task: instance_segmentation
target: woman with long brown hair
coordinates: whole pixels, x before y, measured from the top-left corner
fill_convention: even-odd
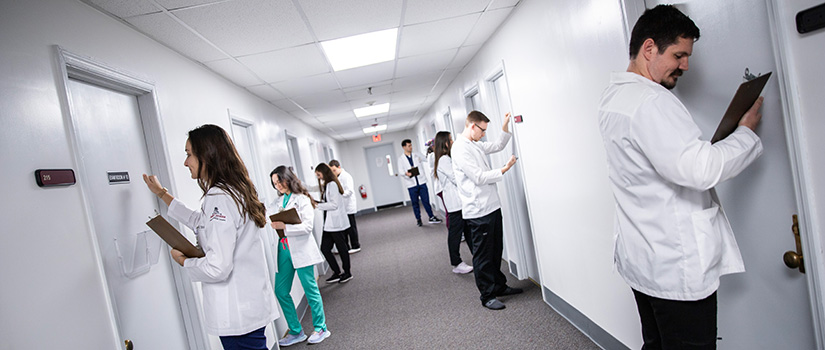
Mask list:
[[[289,329],[288,334],[278,342],[281,347],[290,346],[308,340],[310,344],[320,343],[331,334],[326,325],[322,298],[314,274],[314,265],[324,261],[313,234],[315,202],[311,199],[307,190],[289,167],[282,165],[275,168],[270,175],[272,184],[279,194],[268,208],[268,214],[274,214],[287,209],[295,209],[302,223],[296,224],[287,224],[277,221],[271,223],[271,227],[283,234],[276,249],[276,268],[275,291]],[[303,288],[312,316],[314,331],[308,338],[303,330],[291,294],[293,280],[296,273]]]
[[[345,283],[353,278],[350,269],[350,259],[347,245],[346,232],[350,227],[343,196],[344,190],[336,176],[326,163],[321,163],[316,166],[315,171],[321,193],[322,201],[318,203],[317,208],[325,211],[324,226],[321,245],[321,250],[334,274],[325,281],[328,283]],[[337,249],[342,263],[343,273],[341,270],[332,252],[333,244]]]
[[[446,131],[437,132],[434,143],[435,162],[434,165],[433,175],[437,182],[441,185],[442,191],[442,196],[447,214],[448,237],[447,241],[450,260],[453,267],[452,272],[459,274],[465,274],[473,271],[473,267],[463,262],[460,256],[460,244],[463,233],[466,242],[472,253],[472,250],[469,227],[465,225],[462,215],[462,205],[459,197],[452,166],[451,151],[453,140],[450,133]]]
[[[219,336],[224,349],[266,349],[265,327],[279,316],[268,272],[261,237],[266,222],[264,205],[258,200],[257,194],[244,165],[227,133],[217,125],[204,125],[189,132],[185,148],[187,157],[183,165],[189,168],[191,177],[196,180],[203,192],[201,209],[193,210],[171,195],[159,182],[156,176],[142,175],[149,189],[169,206],[168,215],[193,230],[205,256],[200,258],[188,257],[176,249],[171,250],[172,257],[188,274],[191,280],[202,282],[204,316],[206,332]]]

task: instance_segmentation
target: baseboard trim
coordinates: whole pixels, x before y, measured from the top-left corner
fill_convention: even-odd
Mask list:
[[[542,286],[544,293],[544,300],[548,305],[599,346],[604,349],[616,349],[629,350],[629,348],[607,332],[583,314],[547,288]]]

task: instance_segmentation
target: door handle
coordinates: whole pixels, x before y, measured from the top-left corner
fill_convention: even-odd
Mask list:
[[[131,340],[128,339],[124,341],[125,345],[125,350],[133,350],[133,344]]]
[[[795,213],[793,216],[793,221],[792,230],[794,237],[796,245],[796,251],[786,251],[783,256],[783,259],[786,266],[790,268],[798,268],[801,273],[805,273],[802,248],[799,231],[798,221],[798,217]]]

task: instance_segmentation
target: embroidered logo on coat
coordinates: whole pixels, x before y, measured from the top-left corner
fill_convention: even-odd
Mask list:
[[[217,220],[222,221],[226,221],[226,217],[221,213],[217,207],[215,207],[210,217],[210,221]]]

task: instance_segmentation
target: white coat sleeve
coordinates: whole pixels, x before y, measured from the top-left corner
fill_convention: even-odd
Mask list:
[[[403,156],[398,157],[397,160],[397,164],[398,176],[400,176],[407,177],[406,173],[409,168],[408,166],[409,164],[405,156],[401,155]]]
[[[513,135],[510,132],[506,133],[502,131],[498,139],[494,142],[485,142],[479,141],[478,143],[487,154],[498,152],[502,150],[507,144]]]
[[[338,177],[344,190],[343,198],[348,198],[350,197],[354,194],[353,189],[354,183],[353,185],[353,180],[351,176],[346,176],[342,177]]]
[[[331,182],[326,185],[325,196],[325,202],[319,203],[317,204],[317,208],[321,210],[328,211],[332,211],[337,210],[340,200],[338,199],[341,195],[336,184],[333,182]]]
[[[240,220],[238,211],[233,200],[226,194],[210,195],[205,196],[203,208],[210,213],[201,213],[203,224],[203,238],[200,242],[205,254],[204,258],[187,258],[184,262],[184,267],[193,281],[208,282],[214,283],[224,281],[232,272],[234,265],[234,252],[238,233],[234,224]]]
[[[176,198],[169,204],[168,214],[170,217],[182,223],[195,232],[203,216],[200,211],[194,211],[187,207],[183,202]]]
[[[287,237],[293,237],[311,234],[313,230],[314,218],[314,209],[309,198],[303,195],[301,199],[296,201],[296,205],[295,207],[301,220],[301,224],[291,225],[285,225],[285,229],[284,232]]]
[[[448,156],[444,155],[439,158],[439,165],[437,170],[439,179],[443,184],[452,183],[453,185],[457,185],[454,174],[453,170],[452,159]]]
[[[713,144],[707,141],[700,140],[701,132],[688,112],[674,97],[659,95],[642,104],[631,122],[630,131],[631,137],[649,160],[660,176],[669,181],[679,185],[697,190],[706,190],[714,187],[721,182],[736,176],[761,155],[762,147],[760,138],[748,128],[743,126],[738,127],[735,132],[723,140]]]
[[[454,170],[457,168],[461,170],[468,179],[478,186],[483,185],[490,184],[501,181],[503,178],[503,174],[501,173],[501,169],[492,169],[485,172],[478,164],[484,160],[475,159],[469,150],[464,150],[460,152],[453,152],[453,155],[457,158],[453,160]]]

